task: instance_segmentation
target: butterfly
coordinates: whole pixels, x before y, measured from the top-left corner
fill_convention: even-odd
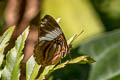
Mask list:
[[[65,57],[67,53],[68,53],[70,49],[68,48],[70,48],[68,44],[67,46],[67,42],[63,33],[60,27],[54,18],[49,15],[45,15],[44,18],[41,19],[38,33],[38,41],[36,45],[35,44],[34,54],[35,62],[36,60],[37,64],[44,66],[53,65],[58,63],[61,59],[61,58]]]

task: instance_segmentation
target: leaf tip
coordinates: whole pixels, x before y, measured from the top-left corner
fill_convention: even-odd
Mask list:
[[[80,63],[81,64],[92,63],[96,62],[94,59],[89,56],[83,56],[83,58]]]

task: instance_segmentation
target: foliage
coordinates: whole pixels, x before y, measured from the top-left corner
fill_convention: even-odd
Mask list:
[[[118,29],[119,30],[115,30],[108,33],[106,33],[96,37],[89,40],[86,40],[81,46],[79,50],[81,50],[78,52],[85,54],[83,55],[88,55],[93,57],[96,61],[96,63],[93,63],[91,66],[90,74],[89,75],[89,79],[87,80],[120,80],[120,48],[119,50],[120,46],[120,30]]]
[[[0,66],[0,70],[1,68],[0,73],[1,73],[0,75],[0,79],[3,80],[19,80],[20,74],[20,64],[22,64],[21,61],[22,60],[24,55],[23,56],[22,51],[24,47],[25,41],[28,35],[29,31],[28,27],[17,39],[15,43],[15,46],[9,51],[8,52],[6,56],[5,55],[6,59],[3,61],[4,54],[3,56],[4,48],[7,46],[8,42],[9,41],[11,36],[14,29],[14,27],[10,27],[3,35],[0,39],[0,51],[2,52],[0,52],[2,56],[0,58],[1,61],[0,64],[3,64],[4,62],[4,66]],[[38,79],[36,80],[43,80],[41,79],[45,78],[45,76],[49,74],[57,69],[58,69],[62,68],[68,64],[81,63],[91,63],[95,61],[90,57],[86,56],[81,56],[74,59],[70,60],[68,60],[65,62],[55,65],[46,66],[43,70]],[[28,61],[26,67],[26,80],[35,80],[36,76],[37,76],[38,72],[42,67],[42,66],[37,64],[35,61],[33,56],[31,56],[31,57]]]
[[[0,37],[0,76],[1,78],[1,74],[3,70],[2,69],[2,65],[1,67],[4,56],[3,53],[5,48],[8,44],[8,40],[9,41],[14,29],[14,27],[9,28],[5,33],[4,33],[2,37]]]
[[[99,15],[104,25],[105,25],[106,31],[110,31],[115,29],[119,29],[120,27],[119,28],[120,24],[120,8],[119,10],[120,4],[120,0],[90,0],[92,4],[96,10],[96,11]]]
[[[5,55],[6,59],[4,62],[5,62],[5,66],[2,71],[1,79],[4,80],[18,80],[19,79],[20,71],[20,63],[23,57],[22,51],[24,47],[24,43],[27,37],[28,33],[28,27],[25,32],[22,32],[24,33],[20,36],[18,38],[16,41],[14,48],[13,48],[9,51],[8,52],[6,56]],[[13,28],[10,28],[9,31],[13,31]],[[8,35],[9,37],[12,35]],[[7,32],[9,33],[8,30]]]
[[[120,2],[119,0],[90,0],[93,4],[91,5],[88,0],[70,0],[72,1],[66,0],[58,0],[60,1],[54,0],[45,0],[43,5],[43,14],[50,14],[55,16],[56,17],[60,17],[64,20],[60,22],[63,30],[67,38],[76,33],[78,33],[82,30],[84,30],[84,32],[81,40],[81,36],[75,44],[79,45],[80,47],[73,50],[72,58],[73,62],[79,61],[77,63],[77,64],[70,64],[71,60],[69,59],[66,60],[62,59],[62,63],[60,63],[56,65],[51,66],[47,66],[45,70],[39,78],[44,78],[44,76],[48,75],[49,80],[54,80],[58,79],[67,80],[71,79],[74,80],[120,80],[120,58],[119,47],[120,47],[119,43],[120,39],[119,38],[120,30],[118,30],[111,32],[103,34],[94,38],[90,39],[88,37],[101,32],[103,31],[103,27],[101,21],[99,20],[102,20],[103,24],[106,26],[108,31],[118,28],[119,28],[120,14],[119,16],[120,12],[119,6]],[[17,79],[14,79],[19,77],[20,73],[20,62],[24,55],[20,53],[15,52],[15,56],[10,56],[14,54],[12,51],[15,51],[16,47],[15,47],[8,52],[7,56],[3,56],[4,49],[8,44],[8,42],[14,29],[14,27],[10,27],[4,34],[0,39],[0,80],[6,76],[7,76],[6,79],[8,80],[11,78],[12,80],[16,80]],[[41,65],[36,64],[36,63],[33,56],[31,56],[31,57],[26,64],[26,80],[35,80],[35,76],[36,77],[38,72],[41,67]],[[5,25],[4,17],[3,15],[6,3],[7,3],[6,0],[2,0],[1,2],[0,0],[0,33],[3,31],[1,31]],[[90,66],[87,64],[78,64],[80,63],[86,63],[86,58],[90,59],[85,55],[92,56],[92,58],[95,58],[96,62],[94,63]],[[79,42],[82,40],[86,40],[80,46]],[[17,44],[14,46],[22,45],[20,46],[24,47],[24,42],[21,42],[23,43],[17,45]],[[27,39],[21,35],[20,41],[23,39]],[[7,57],[6,61],[3,60],[4,57]],[[95,13],[94,8],[96,8],[96,12]],[[81,61],[81,59],[82,58],[85,60]],[[86,56],[80,56],[82,55],[80,54],[84,55]],[[9,75],[4,75],[7,73]],[[23,49],[21,48],[20,52]],[[11,62],[11,58],[12,60],[12,65]],[[99,12],[99,16],[97,15]],[[73,55],[75,56],[73,59]],[[13,61],[13,57],[15,57],[14,59]],[[13,76],[16,78],[11,77]]]

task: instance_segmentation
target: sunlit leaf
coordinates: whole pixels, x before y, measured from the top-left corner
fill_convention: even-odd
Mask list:
[[[78,63],[82,64],[91,63],[95,62],[96,61],[92,58],[88,56],[82,56],[78,57],[74,59],[69,61],[69,64]]]
[[[2,70],[1,69],[1,65],[4,57],[3,53],[5,48],[8,44],[8,42],[10,39],[14,29],[14,26],[10,27],[0,38],[0,78],[1,76]]]
[[[38,65],[35,61],[33,56],[30,56],[32,57],[28,60],[26,68],[27,69],[26,72],[26,76],[27,74],[26,80],[35,80],[39,70],[41,69],[41,65]],[[46,66],[43,70],[43,71],[37,80],[42,80],[47,74],[48,76],[49,71],[56,65],[49,65],[51,66]]]
[[[44,70],[41,74],[39,78],[36,80],[43,80],[47,74],[48,74],[51,69],[54,69],[52,68],[56,65],[49,65],[51,66],[46,66]]]
[[[54,68],[52,68],[54,69],[50,71],[53,71],[64,67],[68,64],[72,64],[77,63],[81,64],[92,63],[96,61],[92,58],[88,56],[82,56],[75,58],[76,59],[68,60],[65,62],[58,65]]]
[[[40,64],[39,66],[35,61],[33,56],[32,55],[28,61],[27,60],[26,69],[26,80],[35,80],[36,77],[39,69],[40,68]]]
[[[1,80],[19,80],[20,72],[20,61],[22,60],[23,56],[22,51],[24,47],[25,41],[28,35],[29,31],[28,27],[23,33],[23,34],[18,37],[15,43],[15,46],[7,53],[6,58],[6,64],[4,68],[3,72],[1,76]]]

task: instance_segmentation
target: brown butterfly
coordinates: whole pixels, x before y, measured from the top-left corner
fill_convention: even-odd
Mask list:
[[[65,37],[60,27],[54,18],[49,15],[45,15],[43,19],[41,19],[38,36],[39,40],[38,38],[38,42],[35,47],[34,52],[34,56],[36,61],[39,65],[46,66],[50,65],[57,64],[61,59],[62,58],[66,55],[69,49],[67,48],[69,48],[66,41]]]

